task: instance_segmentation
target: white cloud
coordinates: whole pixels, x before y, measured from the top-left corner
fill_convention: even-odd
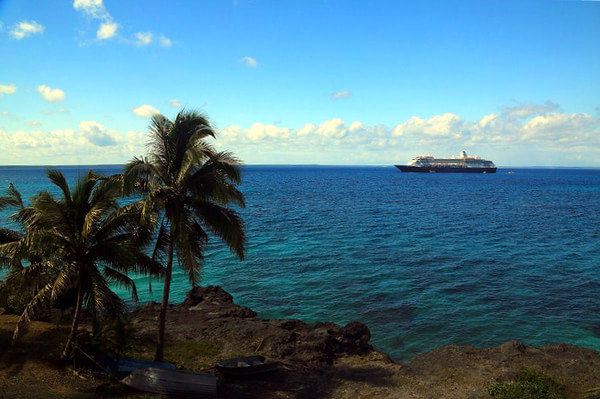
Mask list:
[[[0,84],[0,96],[5,95],[10,95],[15,93],[17,88],[16,87],[14,84]]]
[[[600,129],[598,129],[598,121],[590,115],[583,113],[576,114],[556,113],[539,115],[532,118],[522,127],[521,140],[556,140],[559,142],[584,139],[593,134],[595,127],[597,133],[600,133]]]
[[[254,58],[249,56],[245,56],[240,60],[246,67],[253,68],[257,68],[258,64],[258,61]]]
[[[302,128],[298,130],[297,135],[301,137],[304,136],[306,136],[315,132],[317,128],[317,125],[310,123],[306,124],[302,127]]]
[[[340,90],[342,91],[332,92],[330,96],[332,100],[346,99],[351,97],[352,95],[352,93],[350,91],[346,90]]]
[[[180,100],[175,99],[171,99],[169,102],[169,105],[174,108],[182,108],[182,104]]]
[[[160,112],[158,109],[152,106],[147,104],[144,104],[132,109],[132,111],[135,115],[146,118],[149,118],[156,114],[159,114]]]
[[[135,44],[138,46],[146,46],[152,43],[153,38],[153,34],[150,32],[138,32],[134,35],[136,39]]]
[[[560,108],[551,103],[501,108],[499,112],[485,114],[479,118],[468,120],[454,113],[443,113],[426,117],[413,116],[393,126],[369,125],[359,120],[346,123],[342,118],[335,118],[316,123],[307,123],[297,128],[256,122],[248,127],[231,125],[224,128],[218,138],[220,147],[233,151],[247,162],[268,163],[333,163],[352,164],[361,163],[390,164],[407,161],[414,155],[429,153],[440,156],[450,156],[465,148],[470,153],[490,158],[500,165],[526,163],[532,165],[575,165],[600,166],[600,117],[582,113],[568,113],[556,111]],[[527,157],[523,158],[524,148],[528,151]]]
[[[479,126],[482,128],[484,128],[488,126],[494,122],[497,118],[498,117],[497,115],[492,113],[492,114],[485,115],[485,116],[481,118],[479,122]]]
[[[340,118],[337,118],[325,121],[316,129],[316,133],[322,136],[329,137],[342,137],[346,134],[347,130],[345,126],[344,121]]]
[[[413,116],[403,123],[399,124],[393,129],[393,136],[418,135],[436,136],[440,137],[445,136],[452,136],[456,138],[461,136],[462,121],[459,116],[451,113],[444,113],[446,114],[437,115],[425,120],[417,116]]]
[[[269,124],[265,124],[258,122],[253,124],[247,132],[247,138],[253,141],[257,141],[262,140],[266,138],[276,138],[280,139],[284,138],[288,138],[290,134],[290,128],[284,128]]]
[[[584,113],[563,113],[560,108],[534,104],[521,107],[502,108],[477,118],[467,119],[452,113],[442,113],[426,117],[410,117],[390,126],[368,124],[359,120],[348,121],[338,118],[306,123],[297,127],[258,122],[245,126],[232,124],[220,130],[216,143],[219,148],[232,151],[247,163],[292,163],[391,164],[408,161],[414,155],[429,153],[439,156],[450,156],[465,148],[470,153],[494,160],[498,165],[523,164],[533,165],[592,166],[600,167],[600,117]],[[145,135],[140,132],[119,132],[95,121],[84,121],[75,127],[48,131],[40,130],[40,125],[23,119],[18,122],[30,130],[4,131],[0,129],[0,163],[20,163],[24,158],[34,163],[119,163],[144,152]],[[145,103],[134,110],[135,115],[149,117],[159,110]]]
[[[117,32],[119,26],[117,23],[113,22],[105,22],[107,23],[102,23],[99,27],[96,33],[96,37],[100,40],[104,40],[109,39],[115,36]]]
[[[503,116],[508,119],[520,119],[527,118],[534,115],[551,113],[559,111],[560,109],[559,105],[555,103],[549,101],[542,104],[534,104],[530,103],[509,107],[503,107],[502,112]]]
[[[37,88],[38,93],[48,102],[56,102],[63,101],[65,97],[64,91],[58,88],[52,88],[46,85],[39,85]]]
[[[128,161],[132,156],[144,153],[145,133],[132,131],[122,132],[111,129],[96,121],[81,121],[77,128],[68,128],[51,130],[47,131],[38,129],[26,130],[20,130],[9,132],[0,128],[0,146],[3,150],[0,154],[0,164],[84,164],[107,163],[122,163]]]
[[[165,36],[161,35],[159,38],[159,45],[163,47],[171,47],[173,43],[171,39]]]
[[[353,132],[364,129],[364,125],[362,122],[358,121],[354,121],[350,126],[349,131],[352,132]]]
[[[99,40],[106,40],[116,36],[119,28],[119,24],[115,22],[103,3],[103,0],[74,0],[73,5],[74,9],[82,13],[86,16],[95,20],[99,20],[101,22],[96,31],[96,38]]]
[[[75,10],[82,12],[88,16],[97,19],[109,19],[111,18],[103,3],[103,0],[73,0],[73,6]]]
[[[91,143],[97,146],[103,147],[108,146],[113,146],[117,144],[120,140],[119,136],[117,133],[109,131],[105,126],[97,122],[93,121],[82,121],[79,125],[79,130],[84,137]]]
[[[32,20],[33,21],[22,21],[15,25],[10,32],[10,34],[14,39],[20,40],[27,37],[35,34],[39,34],[43,32],[45,28],[37,22]]]

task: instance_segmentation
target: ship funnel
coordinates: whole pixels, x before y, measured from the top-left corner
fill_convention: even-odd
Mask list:
[[[467,158],[467,154],[463,149],[460,154],[461,158]]]

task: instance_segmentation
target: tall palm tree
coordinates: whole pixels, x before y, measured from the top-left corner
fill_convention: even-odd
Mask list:
[[[172,121],[161,115],[154,115],[150,127],[149,157],[145,158],[135,158],[126,165],[123,176],[124,186],[132,192],[136,191],[144,196],[141,202],[144,215],[154,213],[163,218],[158,228],[156,246],[165,245],[167,260],[159,322],[155,360],[162,361],[164,352],[165,324],[175,254],[180,265],[186,272],[192,285],[196,285],[210,232],[225,242],[240,259],[244,258],[245,236],[243,222],[237,212],[228,206],[233,203],[243,208],[245,199],[237,187],[241,180],[240,162],[230,153],[218,151],[208,142],[208,138],[215,138],[216,134],[209,122],[203,115],[192,111],[181,111]]]
[[[161,267],[143,252],[143,247],[151,241],[151,226],[140,223],[140,205],[136,203],[119,208],[118,200],[122,193],[119,185],[112,180],[100,177],[91,171],[81,177],[71,191],[63,174],[56,170],[48,170],[49,180],[61,191],[60,199],[44,190],[33,197],[30,206],[22,206],[12,218],[25,226],[24,239],[0,245],[0,256],[15,261],[25,253],[33,253],[41,259],[37,262],[32,262],[19,272],[25,277],[45,273],[52,277],[35,294],[21,315],[13,339],[17,340],[42,305],[59,301],[71,292],[75,292],[75,309],[70,331],[63,353],[63,359],[69,354],[80,323],[83,309],[87,308],[95,321],[104,316],[121,315],[125,309],[124,302],[108,287],[111,282],[126,287],[130,292],[133,299],[137,300],[136,283],[126,274],[130,272],[158,273]]]

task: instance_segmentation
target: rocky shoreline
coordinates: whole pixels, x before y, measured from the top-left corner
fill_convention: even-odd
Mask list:
[[[231,295],[219,287],[196,287],[189,293],[183,304],[170,306],[167,321],[168,339],[180,342],[200,342],[209,343],[217,348],[214,352],[197,359],[197,371],[219,359],[241,355],[260,354],[283,363],[281,371],[273,375],[247,381],[225,382],[222,395],[229,398],[372,398],[491,398],[488,392],[491,384],[498,381],[509,381],[523,369],[534,369],[549,375],[560,384],[566,398],[582,398],[590,388],[600,387],[600,353],[591,350],[563,344],[534,348],[512,341],[494,348],[481,349],[467,346],[446,346],[415,358],[404,364],[396,363],[385,354],[375,350],[369,343],[371,335],[367,326],[359,322],[352,322],[345,326],[329,323],[308,324],[299,320],[271,320],[259,318],[252,309],[235,304]],[[151,341],[155,333],[157,304],[149,304],[132,312],[132,322],[135,327],[136,339]]]

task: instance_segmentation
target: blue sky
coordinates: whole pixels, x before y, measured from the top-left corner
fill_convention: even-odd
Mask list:
[[[447,156],[464,149],[492,159],[502,165],[600,166],[600,2],[445,1],[425,2],[369,1],[222,1],[0,0],[0,54],[4,55],[0,75],[0,147],[0,164],[68,164],[119,163],[143,152],[148,116],[157,111],[172,117],[182,105],[206,112],[221,133],[216,145],[235,151],[246,163],[386,164],[404,162],[419,152]]]

